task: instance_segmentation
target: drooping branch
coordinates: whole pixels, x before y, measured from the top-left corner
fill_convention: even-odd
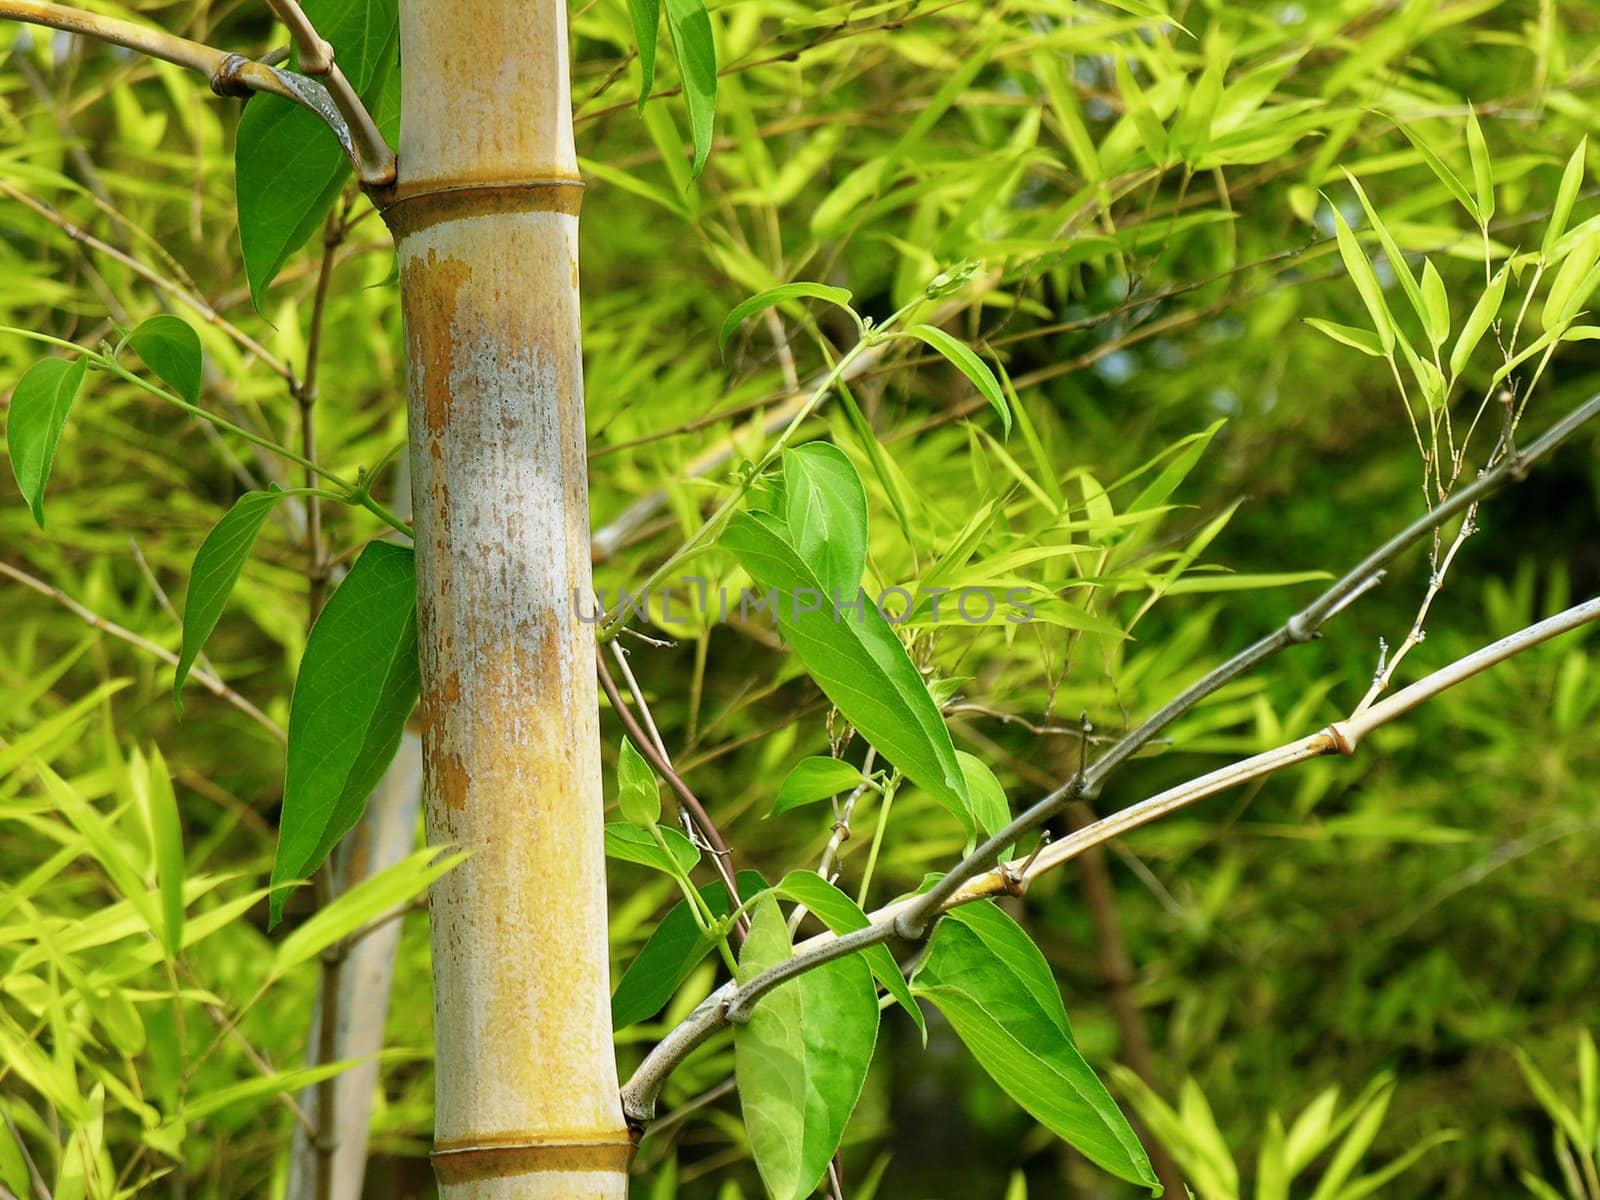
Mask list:
[[[1472,653],[1365,710],[1313,734],[1212,771],[1089,824],[1036,853],[1021,870],[1007,863],[971,878],[940,902],[939,912],[995,895],[1020,895],[1040,875],[1130,831],[1222,791],[1304,761],[1331,754],[1352,754],[1367,735],[1444,691],[1502,661],[1557,636],[1600,619],[1600,597],[1595,597]],[[621,1092],[628,1119],[641,1125],[651,1118],[658,1091],[673,1068],[718,1030],[747,1019],[756,1002],[777,986],[827,962],[886,941],[898,933],[902,919],[915,912],[923,923],[929,893],[877,909],[868,926],[844,936],[820,935],[803,944],[792,957],[739,986],[725,984],[704,1001],[649,1054]]]
[[[256,91],[274,95],[308,109],[328,125],[351,160],[364,187],[384,186],[394,180],[395,158],[368,111],[344,81],[344,96],[316,80],[138,23],[40,0],[0,0],[0,18],[48,27],[125,47],[156,59],[205,74],[215,94],[242,96]],[[342,75],[329,82],[336,89]]]
[[[1517,480],[1600,412],[1600,394],[1585,401],[1520,452],[1506,458],[1391,537],[1278,629],[1218,666],[1112,745],[1098,760],[1038,802],[978,848],[929,891],[876,910],[869,925],[844,936],[823,935],[802,946],[795,955],[737,988],[728,983],[711,995],[657,1045],[623,1088],[624,1111],[635,1124],[649,1120],[658,1091],[673,1068],[716,1031],[746,1018],[752,1006],[772,988],[821,964],[896,937],[919,941],[939,914],[960,904],[996,894],[1019,894],[1037,874],[1145,823],[1229,787],[1314,757],[1336,752],[1350,753],[1367,733],[1455,683],[1549,637],[1600,617],[1600,599],[1592,600],[1480,651],[1326,730],[1215,771],[1088,825],[1036,855],[1023,871],[997,861],[1005,848],[1040,828],[1072,802],[1097,794],[1107,775],[1217,689],[1290,645],[1310,640],[1326,622],[1380,582],[1387,564],[1436,528],[1498,488]]]

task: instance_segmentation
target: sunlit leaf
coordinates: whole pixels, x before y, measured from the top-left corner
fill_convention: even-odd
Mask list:
[[[86,365],[82,359],[47,358],[36,363],[24,373],[13,391],[5,427],[8,453],[18,488],[40,528],[44,527],[44,493],[61,433],[85,377]]]

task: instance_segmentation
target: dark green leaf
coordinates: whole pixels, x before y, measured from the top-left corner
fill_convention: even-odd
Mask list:
[[[163,314],[153,317],[140,324],[128,337],[127,342],[154,373],[180,396],[191,403],[198,402],[202,379],[202,352],[198,335],[186,322],[175,316]]]
[[[638,105],[643,106],[653,88],[655,73],[655,64],[660,15],[660,0],[629,0],[630,15],[637,45],[642,74]]]
[[[287,769],[278,848],[272,875],[273,885],[309,876],[360,816],[368,796],[393,757],[418,694],[415,567],[412,549],[378,541],[367,546],[327,603],[310,634],[295,685],[289,719]],[[280,919],[286,891],[272,893],[271,923]]]
[[[743,322],[752,316],[800,297],[819,299],[849,310],[852,294],[849,290],[815,283],[801,281],[788,283],[759,293],[750,297],[731,310],[724,322],[719,335],[719,345],[724,346]]]
[[[687,900],[681,900],[658,924],[617,985],[612,996],[612,1027],[617,1030],[651,1017],[660,1011],[714,944],[711,936],[700,928]],[[698,890],[713,914],[723,918],[732,911],[725,885],[717,881]],[[740,872],[736,878],[742,898],[748,901],[766,888],[765,880],[756,872]]]
[[[803,1200],[811,1194],[840,1143],[848,1119],[860,1095],[876,1041],[880,1013],[870,970],[859,955],[851,955],[823,965],[779,986],[756,1005],[748,1022],[734,1029],[737,1086],[752,1154],[772,1200]],[[752,925],[741,955],[739,978],[742,983],[790,956],[791,948],[783,914],[770,896],[755,904]]]
[[[831,603],[835,598],[850,599],[857,595],[865,568],[867,552],[867,505],[864,487],[851,461],[835,446],[821,441],[783,452],[785,515],[791,545],[816,573]]]
[[[700,852],[686,836],[671,827],[660,827],[653,831],[662,837],[669,849],[664,850],[651,835],[650,829],[623,822],[614,822],[605,824],[605,851],[608,856],[648,867],[674,877],[684,877],[700,860]]]
[[[619,747],[618,776],[618,796],[620,808],[625,819],[633,825],[646,828],[660,820],[661,808],[658,782],[649,764],[629,739],[624,736]]]
[[[203,541],[194,559],[182,622],[182,642],[173,686],[175,703],[181,708],[181,691],[196,657],[218,621],[265,520],[280,494],[275,488],[269,492],[246,492],[219,521]]]
[[[780,786],[777,799],[770,815],[775,815],[855,788],[863,782],[863,777],[857,768],[839,759],[818,756],[804,759],[793,768]]]
[[[1024,932],[990,902],[982,902],[951,911],[939,922],[926,959],[912,981],[913,993],[935,1003],[990,1076],[1033,1116],[1090,1159],[1121,1178],[1150,1187],[1159,1186],[1144,1151],[1122,1113],[1079,1053],[1049,966]]]
[[[694,146],[693,176],[698,177],[710,155],[717,95],[717,56],[711,23],[703,0],[666,0],[667,21],[678,63]]]
[[[256,93],[248,102],[238,127],[235,152],[239,234],[248,282],[256,309],[262,311],[268,287],[286,260],[318,230],[351,173],[350,164],[331,131],[313,112],[278,97]],[[370,105],[381,95],[396,58],[397,0],[306,0],[302,7],[322,36],[332,44],[340,67],[359,95]],[[291,55],[290,69],[298,69],[298,55]]]
[[[1009,434],[1012,420],[1010,410],[998,381],[991,370],[975,352],[963,342],[942,330],[924,323],[908,328],[907,333],[935,349],[961,371],[984,397],[1000,416],[1004,433]]]
[[[868,927],[869,918],[850,897],[815,872],[796,869],[788,873],[774,890],[781,896],[804,906],[836,934],[844,934]],[[862,955],[875,978],[908,1012],[920,1030],[925,1044],[927,1037],[925,1018],[911,993],[909,985],[886,945],[880,943],[863,950]]]
[[[6,426],[7,447],[18,488],[40,528],[44,527],[43,497],[60,435],[86,374],[86,363],[81,359],[46,358],[35,364],[24,373],[13,391]]]
[[[823,692],[880,752],[960,819],[969,832],[975,827],[964,779],[947,729],[923,679],[882,614],[863,594],[861,612],[834,613],[832,606],[821,602],[825,593],[820,579],[770,518],[749,514],[736,514],[720,539],[762,589],[776,589],[779,629]],[[801,612],[815,601],[821,606],[815,612]]]

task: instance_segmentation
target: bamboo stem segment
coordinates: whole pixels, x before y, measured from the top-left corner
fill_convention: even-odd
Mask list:
[[[397,237],[407,344],[418,585],[426,807],[430,841],[460,845],[471,856],[431,889],[436,1059],[435,1166],[444,1200],[623,1200],[632,1145],[621,1112],[611,1038],[597,694],[592,629],[578,620],[574,597],[591,593],[577,263],[578,178],[568,107],[565,12],[558,0],[404,0],[401,11],[403,109],[400,172],[385,216]]]

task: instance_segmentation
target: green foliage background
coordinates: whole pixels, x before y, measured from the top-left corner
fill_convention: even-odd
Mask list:
[[[1418,453],[1387,366],[1314,332],[1306,317],[1370,326],[1333,243],[1326,196],[1363,232],[1343,167],[1359,178],[1407,255],[1432,256],[1459,324],[1484,288],[1484,239],[1395,124],[1421,132],[1467,180],[1466,113],[1475,104],[1496,166],[1492,256],[1537,248],[1567,155],[1599,127],[1600,15],[1586,0],[1112,4],[1035,0],[930,0],[825,6],[746,0],[712,7],[722,74],[714,152],[696,182],[672,63],[659,63],[656,99],[634,110],[639,71],[627,5],[603,0],[573,8],[574,102],[584,171],[583,284],[594,522],[599,528],[659,489],[666,503],[595,569],[606,594],[641,581],[692,532],[763,446],[747,426],[854,341],[849,319],[821,305],[788,305],[717,347],[723,317],[747,295],[796,278],[850,288],[860,312],[882,320],[946,268],[982,261],[945,325],[1005,369],[1040,448],[1010,437],[966,379],[925,347],[901,342],[850,386],[880,454],[832,400],[805,429],[844,448],[868,483],[872,581],[1009,580],[1068,591],[1076,610],[1014,632],[950,622],[915,633],[913,655],[960,694],[948,712],[957,745],[990,763],[1017,809],[1076,768],[1078,714],[1114,734],[1310,598],[1314,583],[1215,590],[1227,576],[1340,571],[1422,509]],[[1373,1161],[1454,1130],[1381,1195],[1512,1196],[1524,1171],[1563,1187],[1550,1131],[1510,1052],[1522,1045],[1565,1092],[1575,1088],[1574,1031],[1600,1019],[1594,853],[1600,675],[1581,635],[1531,653],[1383,731],[1354,761],[1316,761],[1129,837],[1110,858],[1117,916],[1164,1095],[1195,1079],[1247,1181],[1271,1111],[1290,1118],[1332,1083],[1351,1096],[1384,1071],[1397,1080]],[[181,724],[170,700],[172,668],[7,577],[0,605],[0,1096],[52,1177],[70,1142],[102,1144],[125,1188],[176,1166],[193,1197],[267,1195],[282,1182],[292,1113],[257,1093],[174,1127],[179,1097],[189,1102],[303,1062],[316,965],[273,978],[264,898],[283,779],[283,748],[260,726],[191,684]],[[29,29],[0,68],[0,323],[93,345],[163,309],[197,325],[207,354],[202,404],[281,443],[298,444],[299,408],[266,359],[303,362],[319,262],[316,244],[292,258],[256,313],[234,236],[234,105],[176,69]],[[41,533],[7,477],[0,485],[0,560],[170,651],[194,549],[244,487],[299,482],[295,469],[104,375],[94,375],[63,436]],[[833,816],[815,804],[763,821],[786,769],[845,734],[770,628],[758,624],[658,628],[672,646],[633,643],[632,664],[680,769],[748,865],[772,877],[817,860]],[[892,1010],[844,1152],[848,1195],[1000,1196],[1019,1170],[1034,1195],[1129,1195],[1035,1127],[934,1022],[929,1049]],[[1482,512],[1406,668],[1411,677],[1600,588],[1600,444],[1590,432]],[[1367,689],[1380,639],[1401,640],[1428,583],[1416,551],[1317,640],[1225,689],[1117,776],[1098,804],[1105,811],[1339,717]],[[390,239],[364,200],[354,199],[325,317],[318,424],[322,461],[352,479],[404,440],[403,368]],[[305,549],[290,516],[270,520],[207,652],[216,671],[281,725],[306,632]],[[157,881],[145,828],[152,746],[171,769],[185,836],[191,926],[215,912],[217,927],[175,962],[147,952],[148,933],[98,916],[126,894],[31,764],[46,764],[104,817],[136,874]],[[421,913],[407,918],[374,1137],[373,1194],[430,1195],[427,937]],[[1024,919],[1056,969],[1080,1045],[1099,1069],[1123,1054],[1080,872],[1071,866],[1032,890]],[[642,1196],[757,1194],[735,1100],[720,1095],[641,1148]],[[896,805],[871,895],[880,903],[955,859],[963,832],[931,798],[909,789]],[[1224,422],[1166,510],[1128,531],[1096,525],[1100,485],[1121,513],[1145,483],[1113,483],[1219,419]],[[171,31],[255,53],[274,43],[258,7],[221,3],[135,8]],[[612,930],[619,974],[676,895],[664,878],[616,864]],[[1596,352],[1583,340],[1560,348],[1528,404],[1527,438],[1596,388]],[[988,570],[1003,552],[1056,540],[1055,487],[1095,553]],[[724,1039],[672,1079],[667,1112],[717,1086],[732,1069]],[[343,563],[384,529],[368,512],[336,510],[328,534]],[[1152,604],[1148,572],[1197,550],[1186,582]],[[872,813],[862,813],[841,865],[846,891],[860,882]],[[39,347],[0,333],[0,378],[15,381]],[[625,1070],[662,1029],[649,1021],[619,1036]],[[664,1016],[685,1013],[713,982],[709,960]],[[713,551],[692,567],[737,586],[731,557]],[[694,464],[733,436],[735,456],[702,474]],[[1499,363],[1487,353],[1467,373],[1471,398]],[[1598,212],[1589,171],[1572,224]],[[1405,301],[1370,243],[1395,313]]]

